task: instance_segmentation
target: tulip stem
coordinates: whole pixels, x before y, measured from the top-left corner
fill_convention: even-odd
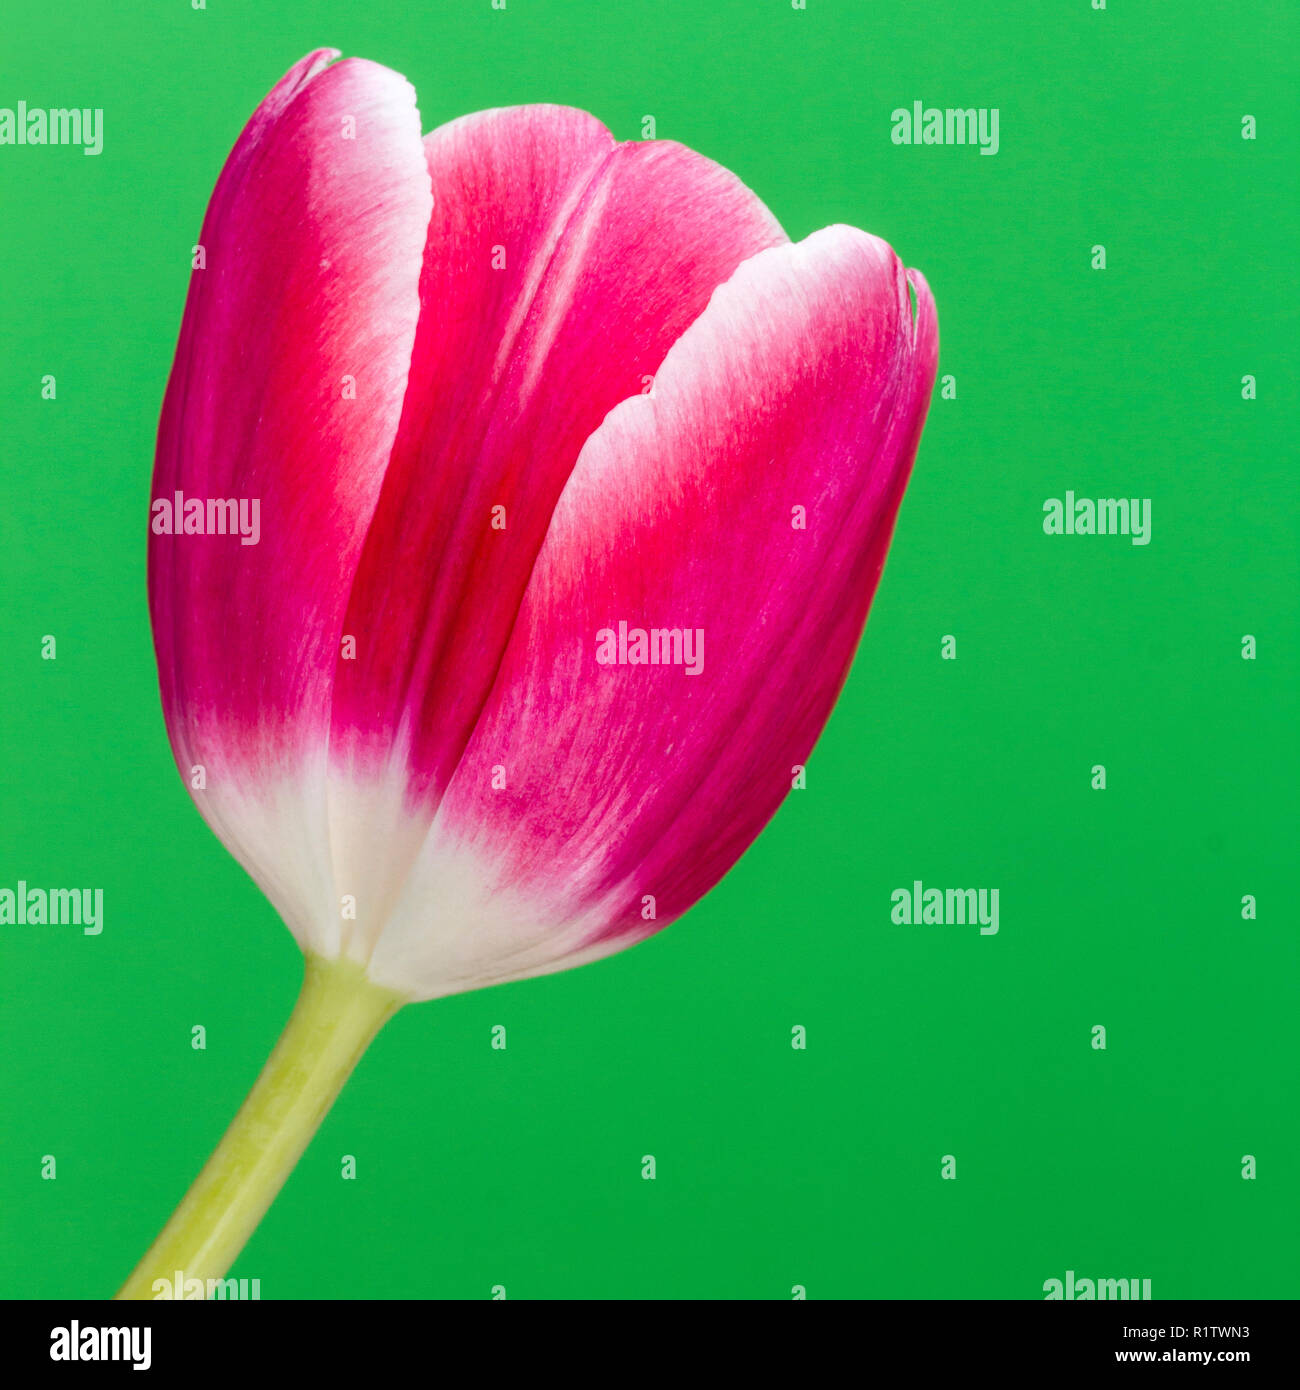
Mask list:
[[[222,1278],[279,1192],[368,1045],[406,999],[372,983],[358,964],[307,954],[302,990],[287,1024],[258,1079],[219,1144],[174,1213],[116,1297],[131,1300],[200,1295],[195,1280],[209,1293],[207,1281]],[[187,1283],[186,1291],[173,1287],[179,1272]]]

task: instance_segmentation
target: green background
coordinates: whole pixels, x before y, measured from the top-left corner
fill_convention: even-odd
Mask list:
[[[143,584],[153,434],[202,213],[222,160],[260,97],[296,58],[324,43],[392,65],[415,83],[426,128],[478,108],[545,100],[582,106],[631,139],[642,119],[739,172],[797,238],[837,220],[883,235],[932,282],[955,400],[935,400],[883,584],[851,679],[798,792],[728,878],[685,919],[645,945],[587,969],[406,1009],[383,1031],[233,1273],[260,1279],[263,1297],[594,1297],[808,1297],[1039,1298],[1049,1277],[1150,1277],[1155,1298],[1296,1295],[1296,604],[1295,460],[1296,10],[1289,4],[1038,1],[729,0],[551,0],[307,3],[6,5],[0,103],[103,107],[104,151],[0,147],[0,384],[4,582],[0,645],[0,883],[103,887],[106,929],[0,927],[0,1295],[99,1296],[115,1290],[171,1210],[251,1083],[294,1001],[298,949],[261,895],[200,821],[171,762],[159,708]],[[892,145],[889,112],[914,102],[1000,108],[1001,151]],[[1041,504],[1065,493],[1152,498],[1153,541],[1044,536]],[[912,883],[1000,888],[1001,933],[890,922],[890,892]]]

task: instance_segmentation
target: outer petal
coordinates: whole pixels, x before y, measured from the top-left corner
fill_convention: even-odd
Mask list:
[[[207,267],[194,271],[159,431],[153,499],[217,499],[257,500],[260,532],[256,545],[231,535],[150,533],[149,589],[164,709],[177,761],[188,784],[195,764],[205,768],[206,788],[194,793],[204,815],[304,940],[314,920],[338,918],[330,876],[323,771],[332,681],[347,594],[397,428],[418,312],[418,276],[431,202],[413,90],[400,76],[375,64],[352,59],[326,67],[334,51],[323,49],[298,63],[269,94],[240,137],[217,183],[201,233]]]
[[[666,141],[619,145],[592,116],[566,107],[534,106],[479,113],[434,131],[426,141],[434,198],[421,287],[422,309],[401,431],[361,561],[345,627],[357,640],[356,660],[340,660],[333,713],[331,810],[338,886],[359,902],[354,953],[364,960],[488,695],[554,506],[586,439],[616,403],[645,389],[669,348],[743,259],[786,238],[769,212],[732,173],[680,146]]]
[[[431,996],[571,965],[629,944],[682,913],[726,871],[772,815],[819,734],[844,680],[876,586],[928,404],[938,351],[934,307],[923,277],[911,272],[919,309],[914,327],[905,272],[887,244],[839,226],[746,261],[672,350],[658,373],[655,394],[621,403],[588,442],[559,501],[493,690],[369,969],[379,982],[400,980]],[[602,665],[597,659],[600,631],[628,627],[703,630],[703,666],[694,676],[681,665]],[[653,895],[656,917],[646,921],[642,902]]]

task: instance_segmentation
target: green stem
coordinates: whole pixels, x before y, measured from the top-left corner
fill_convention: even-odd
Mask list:
[[[242,1249],[298,1161],[362,1054],[387,1020],[406,1000],[372,983],[358,964],[307,955],[302,991],[280,1039],[249,1094],[219,1144],[161,1233],[118,1293],[117,1299],[153,1299],[155,1280],[174,1282],[179,1270],[186,1280],[221,1278]],[[184,1297],[178,1288],[170,1296]]]

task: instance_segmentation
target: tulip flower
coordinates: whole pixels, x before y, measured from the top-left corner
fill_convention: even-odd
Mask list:
[[[865,625],[928,408],[938,349],[935,310],[926,282],[877,237],[841,225],[792,243],[760,200],[729,171],[672,141],[618,143],[592,115],[551,104],[477,112],[422,135],[413,89],[390,69],[322,49],[296,64],[259,106],[221,172],[204,222],[158,434],[149,538],[149,594],[165,719],[176,761],[201,814],[278,910],[307,957],[304,989],[275,1053],[207,1166],[120,1296],[151,1297],[156,1279],[220,1277],[264,1213],[370,1039],[400,1005],[573,967],[632,945],[680,917],[725,874],[777,810],[829,716]]]

